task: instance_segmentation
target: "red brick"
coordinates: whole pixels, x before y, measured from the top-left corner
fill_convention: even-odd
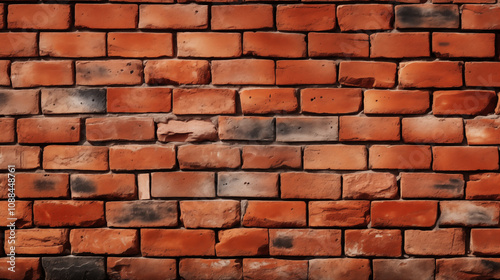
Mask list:
[[[56,173],[18,173],[16,176],[16,184],[23,187],[15,189],[15,194],[20,198],[67,198],[69,195],[69,178],[68,174]]]
[[[153,88],[149,87],[147,88],[132,87],[128,88],[107,88],[107,111],[111,113],[165,113],[171,111],[171,95],[172,89],[156,87]]]
[[[500,259],[496,258],[494,259],[472,258],[463,257],[465,258],[437,259],[436,262],[436,280],[455,279],[472,279],[476,277],[488,279],[500,278],[500,272],[496,268],[500,263]]]
[[[373,259],[373,280],[395,279],[418,280],[434,280],[435,260],[433,259],[417,259]]]
[[[469,181],[467,182],[466,197],[468,199],[481,199],[500,200],[500,174],[494,173],[483,173],[481,174],[474,174],[469,176]]]
[[[72,229],[70,233],[71,250],[73,254],[109,254],[132,255],[139,253],[139,238],[138,231],[134,229],[116,229],[101,228],[97,229]]]
[[[126,33],[114,32],[112,33],[108,33],[107,42],[107,52],[108,56],[127,57],[135,57],[139,58],[146,57],[152,57],[173,56],[174,52],[173,50],[172,33],[136,33],[128,32]]]
[[[500,29],[500,7],[493,5],[476,5],[468,4],[462,6],[462,29],[488,30],[496,30]]]
[[[137,185],[138,199],[141,200],[147,200],[151,199],[150,188],[151,188],[150,179],[150,174],[148,173],[137,174]]]
[[[180,169],[197,169],[230,168],[236,168],[241,165],[240,150],[238,147],[232,147],[228,145],[214,144],[208,144],[204,145],[185,145],[178,147],[178,158]]]
[[[244,146],[242,150],[242,156],[243,162],[242,169],[264,169],[287,168],[302,168],[301,153],[301,147],[297,146]]]
[[[173,113],[177,115],[196,114],[214,115],[223,114],[234,114],[236,111],[235,98],[236,94],[235,90],[225,89],[208,89],[197,88],[195,89],[173,89]]]
[[[103,171],[108,170],[108,147],[88,146],[59,145],[61,146],[53,145],[44,147],[43,156],[43,165],[44,169],[61,169],[84,170],[98,170]]]
[[[464,226],[468,227],[489,226],[498,226],[500,221],[499,212],[500,214],[500,204],[497,202],[465,201],[440,201],[440,208],[441,216],[439,221],[439,225],[450,226]]]
[[[465,171],[488,170],[499,170],[499,152],[497,147],[441,147],[435,146],[433,149],[433,170],[446,171]]]
[[[308,279],[308,260],[298,260],[266,259],[257,259],[245,258],[243,262],[244,279],[287,279],[304,280]]]
[[[342,114],[358,112],[361,108],[362,98],[362,93],[361,89],[349,88],[310,88],[301,90],[301,98],[302,112],[305,113],[328,114]]]
[[[369,56],[369,36],[365,34],[330,33],[316,33],[312,32],[308,34],[308,53],[310,57],[367,57]]]
[[[465,254],[465,231],[461,228],[449,228],[445,229],[439,229],[430,231],[414,230],[405,230],[405,245],[404,249],[406,254],[411,255],[437,255],[442,256],[457,255],[461,255]]]
[[[18,143],[58,143],[67,142],[74,143],[80,141],[80,118],[64,118],[28,118],[18,119],[17,124]]]
[[[23,229],[16,231],[15,239],[15,243],[8,244],[9,239],[8,238],[10,230],[5,230],[5,241],[4,248],[6,252],[10,251],[9,247],[14,244],[15,244],[15,250],[16,254],[25,254],[29,255],[40,254],[48,255],[55,254],[65,254],[69,253],[69,229]]]
[[[388,230],[367,229],[363,230],[345,230],[345,252],[346,256],[354,257],[358,256],[367,257],[365,256],[386,257],[397,257],[401,256],[402,236],[400,230]]]
[[[377,58],[398,58],[421,57],[430,57],[430,37],[428,32],[410,32],[408,33],[380,33],[372,34],[370,37],[371,50],[370,57]]]
[[[396,145],[392,146],[388,145],[374,145],[369,148],[369,167],[372,169],[430,169],[432,159],[430,146],[414,145]]]
[[[372,217],[372,227],[431,227],[435,224],[437,217],[437,201],[376,201],[372,203],[371,213]]]
[[[294,58],[305,57],[306,53],[306,46],[305,35],[301,34],[291,33],[260,32],[245,32],[243,36],[243,54],[247,55],[269,57],[281,57]]]
[[[6,199],[0,201],[0,206],[2,207],[0,211],[0,219],[4,221],[5,226],[12,221],[8,221],[9,218],[16,218],[15,224],[16,228],[25,228],[33,226],[32,212],[32,207],[33,203],[30,201],[25,201],[15,200],[15,207],[14,214],[8,209],[12,207],[8,205],[11,203]],[[7,183],[2,186],[5,190],[5,192],[8,192],[7,187]],[[22,187],[22,185],[17,184],[18,187]],[[16,186],[15,184],[14,188],[17,189]]]
[[[124,200],[137,198],[137,190],[135,180],[135,176],[132,174],[72,174],[70,179],[71,191],[71,195],[73,199],[93,199]]]
[[[144,29],[206,29],[208,25],[208,6],[204,5],[190,4],[172,4],[168,5],[140,5],[139,18],[139,28]]]
[[[364,114],[423,114],[428,110],[430,105],[429,96],[429,92],[425,91],[397,90],[366,90],[364,93]]]
[[[276,26],[279,31],[319,31],[332,30],[335,26],[335,5],[329,4],[297,4],[295,5],[278,5],[276,12]]]
[[[126,201],[110,202],[106,202],[106,214],[107,226],[112,227],[174,227],[178,225],[177,218],[177,201],[153,200],[135,200],[137,201],[124,202]]]
[[[198,198],[207,197],[215,197],[215,175],[211,172],[166,172],[162,173],[156,172],[151,175],[152,182],[151,183],[151,197],[194,197]]]
[[[367,152],[365,146],[355,145],[310,145],[305,147],[304,152],[304,169],[308,170],[317,169],[349,170],[363,170],[367,168]]]
[[[11,73],[12,87],[16,88],[25,87],[54,86],[73,85],[74,81],[73,76],[73,62],[68,60],[62,60],[58,61],[23,61],[13,62],[11,66]]]
[[[218,85],[230,84],[235,85],[253,84],[260,85],[269,85],[275,83],[275,74],[274,61],[261,59],[237,59],[233,60],[218,60],[212,62],[212,83]]]
[[[500,144],[500,119],[476,119],[474,120],[466,120],[465,133],[466,133],[467,143],[470,145],[496,145]]]
[[[369,279],[371,274],[370,261],[367,259],[341,258],[330,258],[326,259],[313,259],[309,260],[308,279],[314,280],[335,279],[352,280]]]
[[[0,131],[2,131],[2,134],[0,134],[0,143],[7,143],[14,142],[15,140],[15,133],[16,135],[15,128],[15,119],[13,118],[8,118],[4,117],[0,119]]]
[[[329,60],[278,60],[276,64],[276,85],[288,85],[311,84],[336,84],[336,62]]]
[[[444,5],[422,4],[416,5],[399,5],[395,7],[395,27],[399,29],[410,28],[459,28],[460,22],[460,13],[457,5]]]
[[[295,93],[295,89],[281,88],[251,88],[241,90],[239,95],[241,104],[242,112],[245,114],[254,114],[285,113],[295,112],[298,108],[298,102]]]
[[[175,147],[170,145],[155,146],[151,145],[125,145],[121,146],[111,146],[109,155],[110,159],[110,168],[113,170],[148,170],[171,169],[176,165],[175,154]]]
[[[137,85],[142,83],[142,77],[143,69],[142,62],[138,60],[106,60],[102,61],[79,61],[75,62],[76,66],[76,83],[79,85]]]
[[[324,141],[338,141],[338,117],[278,117],[276,120],[276,140],[280,142],[301,142]]]
[[[398,194],[398,190],[397,179],[395,175],[388,173],[354,173],[350,174],[345,174],[342,176],[343,180],[343,199],[394,199]]]
[[[5,4],[2,3],[0,6],[0,18],[1,22],[0,25],[0,29],[3,29],[4,28],[5,14],[4,12],[5,8],[4,9],[5,5]]]
[[[101,201],[84,201],[62,200],[55,200],[49,201],[35,201],[33,206],[34,222],[36,226],[65,227],[93,227],[105,225],[104,210],[104,203]]]
[[[209,140],[213,141],[218,139],[217,129],[214,123],[210,120],[191,120],[185,121],[169,120],[168,123],[158,123],[157,126],[158,127],[157,132],[158,140],[162,142],[170,142],[174,141],[185,142],[200,142]]]
[[[217,196],[222,197],[278,197],[279,190],[278,183],[279,175],[276,173],[248,172],[218,172],[217,189]]]
[[[272,5],[258,4],[248,4],[244,5],[216,5],[212,6],[211,15],[212,13],[211,22],[211,30],[238,30],[253,29],[272,28],[274,24],[273,13],[273,9]]]
[[[142,255],[146,257],[153,256],[215,256],[215,233],[211,230],[199,230],[177,229],[141,229],[141,249]]]
[[[341,177],[339,174],[321,173],[314,173],[295,172],[291,173],[281,173],[280,180],[281,199],[329,199],[336,200],[341,197]],[[303,187],[307,185],[307,188]]]
[[[340,256],[341,252],[341,230],[323,229],[269,229],[270,249],[270,256]]]
[[[270,228],[289,227],[306,227],[306,204],[302,201],[252,201],[247,202],[246,211],[243,211],[242,216],[243,214],[242,225],[245,227],[266,227]]]
[[[365,227],[370,221],[370,201],[354,201],[309,201],[309,226],[314,227]]]
[[[0,169],[6,170],[9,165],[15,165],[15,169],[34,169],[40,167],[40,147],[22,146],[0,146],[0,154],[2,155],[0,159]]]
[[[460,118],[437,118],[429,116],[430,117],[404,118],[402,120],[402,136],[405,143],[461,143],[463,140],[463,120]]]
[[[41,32],[39,45],[40,51],[40,56],[61,57],[101,57],[106,55],[106,34],[99,32],[81,32],[71,33]]]
[[[136,257],[132,258],[112,257],[107,257],[107,273],[109,278],[115,280],[127,278],[136,279],[146,278],[147,279],[159,279],[172,280],[176,278],[176,261],[173,259],[164,259],[144,258]]]
[[[58,30],[67,29],[70,27],[71,9],[70,5],[56,4],[16,4],[8,6],[7,25],[9,29],[54,29]]]
[[[441,33],[435,32],[432,36],[432,48],[435,55],[439,57],[495,57],[495,34],[477,33]]]
[[[242,265],[240,260],[234,259],[204,259],[184,258],[179,261],[179,274],[182,278],[187,279],[197,280],[214,279],[242,279]]]
[[[222,140],[241,140],[264,141],[270,141],[274,140],[275,130],[274,119],[266,117],[221,117],[219,119],[219,138]]]
[[[90,118],[86,119],[86,136],[88,141],[110,141],[117,140],[140,141],[150,141],[155,139],[155,130],[153,118],[149,118],[143,117],[139,118],[135,117],[109,117],[105,118]]]
[[[41,102],[41,107],[44,114],[60,114],[83,113],[106,113],[106,89],[102,88],[52,88],[50,89],[42,89]],[[37,93],[37,100],[38,98],[38,90]]]
[[[185,228],[228,228],[237,226],[240,222],[241,211],[240,210],[240,202],[235,200],[198,200],[196,201],[180,201],[180,210],[181,212],[180,219]]]
[[[0,258],[0,275],[8,275],[13,279],[38,279],[42,277],[42,269],[40,263],[40,258],[38,257],[29,258],[25,257],[20,258],[16,256],[15,265],[15,271],[8,270],[11,266],[9,263],[11,257]]]
[[[80,28],[103,29],[129,29],[137,27],[138,6],[133,4],[119,4],[102,3],[98,4],[75,4],[75,26]]]
[[[241,56],[242,51],[241,40],[241,34],[237,33],[227,33],[205,32],[194,32],[184,33],[177,33],[177,51],[179,57],[215,57],[219,58],[236,57]]]
[[[252,228],[235,228],[233,229],[223,230],[219,231],[218,236],[219,243],[216,244],[216,252],[217,256],[250,256],[269,255],[269,250],[268,229]]]
[[[445,61],[431,61],[429,62],[417,61],[400,63],[399,74],[399,85],[403,88],[424,88],[433,87],[438,88],[455,87],[459,87],[463,85],[462,78],[462,66],[461,62]]]
[[[208,84],[210,81],[210,66],[208,61],[198,60],[179,60],[176,59],[172,60],[150,60],[145,63],[144,73],[146,83],[153,85],[169,85],[192,84]]]
[[[368,117],[348,116],[344,116],[340,118],[339,141],[396,141],[400,140],[400,122],[399,117]]]
[[[0,60],[0,85],[9,86],[11,85],[9,73],[11,63],[9,62],[11,61],[4,60]]]
[[[500,233],[500,229],[471,229],[471,250],[474,255],[498,255],[500,251],[500,241],[498,237]]]
[[[463,91],[435,91],[433,97],[433,114],[438,115],[484,115],[493,112],[497,98],[494,91],[468,90]]]
[[[373,30],[385,30],[392,29],[392,23],[394,15],[392,5],[378,4],[356,4],[354,5],[340,5],[337,10],[337,14],[339,25],[341,31]]]
[[[25,57],[38,56],[37,32],[9,32],[7,33],[0,33],[0,39],[3,43],[0,47],[0,57]]]
[[[443,199],[458,198],[463,198],[465,184],[463,175],[459,174],[421,173],[401,173],[401,197],[405,199],[412,198],[425,198],[434,199],[439,198]]]
[[[378,88],[388,88],[393,87],[395,83],[396,71],[397,66],[395,63],[383,62],[350,61],[344,61],[340,63],[339,70],[339,80],[340,84],[344,85],[371,88],[373,87]]]
[[[500,71],[500,62],[467,62],[465,65],[465,82],[467,86],[488,87],[496,87],[500,86],[500,74],[497,73]]]

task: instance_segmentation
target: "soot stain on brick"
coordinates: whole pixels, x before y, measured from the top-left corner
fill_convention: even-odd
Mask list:
[[[272,240],[274,246],[278,248],[282,248],[289,249],[293,247],[293,238],[288,236],[284,236],[282,237],[278,237]]]
[[[398,20],[407,25],[417,27],[428,22],[429,20],[433,20],[439,22],[443,22],[456,21],[458,16],[458,15],[451,10],[446,8],[425,8],[410,6],[401,6],[396,12],[396,16]]]
[[[38,179],[33,182],[35,190],[40,191],[45,191],[54,190],[55,188],[55,182],[51,180],[45,179]]]
[[[483,260],[485,259],[481,260],[481,264],[491,270],[495,272],[500,271],[500,263],[498,262],[491,261],[489,260]]]
[[[71,180],[71,187],[72,191],[76,192],[85,193],[92,193],[96,191],[96,186],[92,181],[79,177],[76,178]]]
[[[104,263],[105,261],[104,257],[76,256],[69,257],[42,257],[42,266],[46,273],[46,279],[54,279],[83,280],[87,279],[100,280],[106,279],[106,275]]]
[[[482,211],[476,210],[477,211],[472,211],[468,213],[467,218],[468,222],[474,224],[487,223],[491,223],[491,221],[492,217],[489,214]]]
[[[436,184],[435,183],[434,188],[441,189],[450,190],[454,190],[459,191],[463,186],[463,181],[459,179],[451,178],[453,179],[449,179],[449,182],[444,184]]]
[[[165,78],[150,78],[149,80],[148,78],[147,84],[152,85],[179,85],[179,82]]]
[[[245,139],[252,140],[273,140],[274,135],[274,131],[270,128],[272,127],[272,122],[258,122],[248,121],[241,124],[240,127],[237,127],[233,130],[238,134],[242,134]]]
[[[116,221],[119,223],[128,223],[134,220],[137,220],[145,222],[155,222],[160,220],[166,216],[167,214],[171,214],[175,212],[174,208],[169,206],[161,206],[148,203],[149,204],[137,204],[133,205],[126,211],[124,211],[123,215]]]
[[[0,107],[4,107],[3,106],[7,101],[8,103],[9,97],[6,93],[2,92],[0,92]]]

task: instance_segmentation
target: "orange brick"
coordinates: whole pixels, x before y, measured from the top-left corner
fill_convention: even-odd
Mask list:
[[[15,245],[16,253],[21,254],[47,254],[45,255],[69,253],[69,229],[24,229],[16,231]],[[4,246],[6,252],[10,252],[10,246],[8,243],[8,239],[6,238]],[[7,237],[9,233],[7,230],[5,236]]]
[[[106,118],[90,118],[86,119],[86,136],[88,141],[108,141],[117,140],[140,141],[151,141],[155,139],[155,126],[152,118],[143,117],[139,118],[133,117],[108,117]]]
[[[178,148],[178,161],[181,169],[202,169],[225,168],[235,168],[239,167],[241,163],[240,154],[240,149],[237,147],[232,147],[228,145],[214,144],[207,144],[203,145],[183,145]]]
[[[23,87],[53,86],[72,85],[74,84],[73,75],[73,62],[68,60],[62,60],[58,61],[37,61],[13,62],[11,66],[11,73],[12,87],[16,88]]]
[[[48,200],[46,201],[35,201],[33,207],[34,217],[34,221],[37,226],[66,227],[88,227],[101,226],[105,224],[104,213],[104,203],[101,201],[84,201],[62,200]]]
[[[433,149],[433,170],[446,171],[465,171],[488,170],[499,170],[499,152],[497,147],[453,147],[435,146]]]
[[[399,117],[368,117],[346,116],[340,117],[339,141],[396,141],[400,140],[400,122]]]
[[[319,31],[332,30],[335,26],[335,5],[327,4],[297,4],[295,5],[278,5],[276,12],[276,24],[278,30],[291,31]]]
[[[2,134],[0,134],[0,143],[5,143],[14,142],[16,133],[15,130],[15,119],[13,118],[8,118],[2,117],[4,118],[0,118],[0,131],[2,131]]]
[[[114,32],[112,33],[108,33],[107,42],[108,42],[107,51],[108,56],[125,57],[150,57],[173,56],[173,50],[172,33],[136,33],[128,32],[126,33]]]
[[[336,65],[334,61],[328,60],[278,60],[276,63],[276,85],[317,84],[336,84]]]
[[[180,201],[180,213],[181,211],[180,220],[185,228],[229,228],[239,226],[241,217],[240,201],[234,200],[197,200],[195,201]]]
[[[107,111],[111,113],[165,113],[171,111],[171,95],[172,89],[168,88],[154,87],[131,87],[127,88],[107,88]]]
[[[464,193],[465,184],[463,175],[459,174],[424,173],[401,173],[401,195],[403,199],[414,198],[424,198],[433,199],[440,198],[444,199],[455,198],[462,198]],[[468,184],[467,189],[471,188]]]
[[[144,73],[146,83],[153,85],[169,85],[192,84],[208,84],[210,81],[210,66],[208,61],[198,60],[150,60],[145,63]]]
[[[449,256],[456,255],[456,256],[465,254],[465,233],[463,228],[448,228],[444,229],[439,229],[430,231],[414,230],[405,230],[405,240],[404,249],[406,254],[423,256],[430,255],[434,256],[436,255]]]
[[[295,93],[295,89],[277,88],[252,88],[250,89],[245,89],[241,90],[239,95],[242,112],[245,114],[254,114],[285,113],[295,112],[298,108],[298,101]]]
[[[394,15],[392,5],[378,4],[356,4],[354,5],[342,5],[338,6],[337,13],[338,20],[341,31],[371,30],[383,30],[392,29],[392,23]]]
[[[215,197],[215,174],[212,172],[156,172],[151,174],[151,197],[195,197],[199,198],[210,197]]]
[[[138,60],[106,60],[102,61],[76,61],[76,83],[79,85],[137,85],[142,83],[142,75],[143,69],[142,62]]]
[[[174,146],[133,145],[125,145],[121,146],[111,146],[109,155],[110,163],[110,168],[113,170],[148,170],[167,169],[171,169],[176,165],[175,154],[175,150]]]
[[[462,6],[462,29],[487,30],[495,30],[500,29],[500,7],[493,5],[479,5],[467,4]]]
[[[17,121],[17,127],[18,143],[61,143],[68,142],[72,143],[79,142],[80,138],[80,118],[24,118]]]
[[[429,108],[430,104],[428,91],[392,90],[366,90],[364,93],[364,114],[424,114]]]
[[[40,56],[61,57],[101,57],[106,55],[106,34],[98,32],[84,32],[66,33],[44,32],[40,32],[40,41],[39,45],[40,51]]]
[[[434,87],[438,88],[455,87],[459,87],[463,85],[462,78],[462,62],[442,61],[423,62],[417,61],[400,63],[399,74],[399,85],[404,88],[421,88]]]
[[[4,42],[0,46],[0,57],[26,57],[37,56],[38,50],[37,33],[33,32],[10,32],[8,33],[0,33],[0,41]]]
[[[275,64],[273,60],[253,59],[236,59],[234,60],[218,60],[212,62],[212,77],[213,75],[212,83],[217,85],[234,84],[238,85],[243,84],[269,85],[275,83]]]
[[[309,269],[308,271],[309,279],[327,279],[330,277],[333,279],[341,279],[350,280],[365,279],[369,279],[371,272],[370,262],[368,259],[346,258],[327,258],[323,259],[309,259]]]
[[[11,82],[9,73],[11,62],[6,60],[0,60],[0,85],[6,86],[10,86]]]
[[[341,230],[331,229],[269,229],[270,256],[340,256],[342,251],[341,238]]]
[[[496,265],[500,264],[500,260],[491,258],[485,259],[486,258],[470,257],[465,257],[463,258],[458,258],[436,259],[436,276],[440,278],[447,279],[457,279],[467,277],[471,275],[476,275],[479,277],[489,278],[494,277],[499,277],[500,275],[497,271],[492,271],[487,265]]]
[[[10,261],[10,257],[4,257],[0,259],[1,266],[0,264],[0,275],[9,275],[14,279],[20,279],[33,278],[35,279],[43,277],[43,273],[41,263],[41,259],[38,257],[25,257],[16,259],[16,267],[14,272],[7,269],[11,267],[8,261]]]
[[[402,135],[404,142],[409,143],[461,143],[463,140],[463,120],[460,118],[446,118],[424,117],[420,117],[416,118],[404,118],[402,121]]]
[[[198,88],[196,89],[174,89],[173,94],[173,113],[178,115],[201,114],[209,115],[228,114],[234,114],[236,111],[235,98],[236,94],[235,90],[225,89],[204,89]]]
[[[372,173],[364,172],[360,173],[343,174],[342,178],[343,183],[343,198],[346,199],[393,199],[397,197],[398,193],[398,185],[396,176],[390,173]]]
[[[337,57],[369,57],[369,36],[365,34],[330,33],[318,33],[312,32],[308,34],[308,54],[312,57],[328,57],[332,56]]]
[[[308,170],[321,169],[344,170],[363,170],[367,168],[367,152],[365,146],[355,145],[310,145],[305,147],[304,152],[304,169]]]
[[[339,71],[339,82],[344,85],[362,87],[388,88],[393,87],[395,83],[396,71],[397,66],[395,63],[381,62],[350,61],[349,61],[340,62]]]
[[[29,201],[24,201],[16,200],[15,205],[14,216],[9,208],[12,208],[11,202],[5,199],[0,202],[0,206],[3,208],[0,212],[0,218],[6,221],[10,218],[15,218],[16,220],[15,224],[16,228],[22,228],[33,227],[33,214],[32,210],[33,206],[33,202]],[[11,192],[7,190],[8,184],[4,183],[5,192]],[[10,222],[6,223],[6,227],[7,226]],[[16,183],[13,187],[16,188]]]
[[[268,229],[252,228],[236,228],[232,229],[222,230],[218,232],[219,241],[215,246],[217,256],[249,256],[268,255],[269,251],[268,244],[269,244],[268,235]]]
[[[78,27],[96,29],[127,29],[136,28],[137,26],[138,6],[133,4],[114,4],[105,3],[101,4],[75,4],[75,26]]]
[[[500,233],[500,229],[471,229],[471,251],[476,255],[498,255],[500,251],[500,241],[498,240],[498,236]]]
[[[221,58],[236,57],[240,56],[242,52],[241,39],[241,34],[237,33],[195,32],[186,33],[182,32],[177,34],[177,51],[179,57],[214,57]]]
[[[411,33],[378,33],[370,35],[371,50],[370,57],[379,58],[396,58],[419,57],[430,57],[430,36],[428,32],[413,32]]]
[[[422,4],[415,5],[399,5],[395,7],[395,27],[398,28],[459,28],[460,20],[460,13],[458,9],[458,5],[444,5]]]
[[[210,230],[169,229],[141,229],[141,251],[143,256],[214,256],[215,254],[215,236],[214,231]]]
[[[439,57],[479,57],[483,58],[495,56],[495,34],[479,33],[440,33],[436,32],[432,34],[432,48],[435,55]]]
[[[144,29],[206,29],[208,25],[208,6],[204,5],[190,4],[172,4],[168,5],[140,5],[139,18],[139,28]]]
[[[438,203],[437,201],[373,201],[371,207],[371,217],[372,227],[432,227],[436,224]]]
[[[246,211],[243,215],[242,225],[245,227],[267,227],[271,228],[280,227],[306,227],[306,203],[302,201],[257,201],[253,200],[248,202]]]
[[[309,227],[365,227],[370,221],[370,201],[356,201],[351,200],[347,201],[309,201]]]
[[[211,30],[236,30],[255,29],[270,28],[274,26],[273,9],[272,5],[258,4],[247,4],[245,5],[216,5],[212,6],[211,15],[212,13],[211,22]]]
[[[121,279],[128,278],[139,279],[143,278],[150,279],[159,279],[172,280],[176,278],[176,259],[160,259],[136,257],[131,258],[127,257],[107,257],[107,272],[110,277]]]
[[[243,266],[244,276],[250,279],[277,279],[281,278],[286,279],[298,279],[303,280],[307,279],[308,269],[308,264],[307,260],[295,260],[281,259],[261,258],[257,259],[245,258],[243,261]]]
[[[474,120],[466,120],[465,133],[466,133],[467,143],[470,145],[496,145],[500,144],[500,119],[476,119]]]
[[[397,145],[393,146],[385,145],[374,145],[369,148],[369,165],[371,169],[429,169],[431,164],[432,159],[430,146],[406,145]]]
[[[245,32],[243,36],[243,54],[248,55],[268,57],[283,57],[294,58],[305,57],[306,53],[306,48],[305,35],[301,34],[289,33],[261,32]]]
[[[467,86],[488,87],[496,87],[500,86],[500,75],[498,71],[500,71],[500,63],[496,62],[469,62],[465,64],[465,82]]]
[[[362,93],[361,89],[349,88],[308,88],[301,90],[301,108],[303,113],[330,114],[342,114],[359,112],[361,108],[362,98]]]
[[[197,280],[213,278],[218,279],[242,279],[243,275],[242,266],[241,262],[237,259],[206,259],[188,258],[184,258],[179,261],[179,274],[182,278],[186,279],[190,279]]]
[[[244,146],[242,150],[242,158],[243,162],[242,169],[265,169],[288,168],[302,168],[301,146],[280,146],[274,145],[272,146]]]
[[[71,197],[74,199],[93,199],[124,200],[137,198],[137,189],[134,174],[72,174],[70,179],[71,191]]]
[[[70,5],[58,4],[15,4],[8,6],[7,25],[9,29],[52,29],[57,30],[68,29],[70,26],[70,17],[71,9]]]
[[[166,123],[158,123],[157,126],[158,127],[157,132],[158,140],[162,142],[200,142],[209,140],[211,141],[218,140],[216,127],[214,123],[210,120],[201,120],[191,119],[193,120],[184,121],[170,120]]]
[[[131,255],[139,253],[139,239],[138,230],[132,229],[112,229],[106,228],[90,229],[72,229],[70,233],[71,250],[72,254],[108,254]]]
[[[366,229],[362,230],[345,230],[345,255],[352,257],[364,257],[368,256],[385,257],[397,257],[401,256],[402,237],[400,230],[387,230]]]
[[[108,170],[108,147],[88,146],[52,145],[44,147],[43,156],[43,165],[44,169],[61,169],[84,170],[98,170],[103,171]]]
[[[276,173],[248,172],[219,172],[217,182],[217,196],[222,197],[249,197],[253,198],[262,197],[278,197],[279,189],[278,185],[279,175]]]
[[[24,187],[16,189],[16,195],[20,198],[67,198],[69,195],[69,175],[62,173],[18,173],[16,176],[16,183]]]
[[[281,199],[330,199],[335,200],[341,198],[341,177],[339,174],[321,173],[286,172],[288,173],[281,173],[280,180]],[[304,188],[307,184],[308,188]]]
[[[494,91],[468,90],[464,91],[435,91],[433,95],[433,115],[485,115],[493,112],[497,101],[497,97]]]
[[[40,167],[40,147],[22,146],[0,146],[0,153],[2,156],[0,159],[0,168],[6,170],[9,165],[15,165],[15,169],[34,169]]]

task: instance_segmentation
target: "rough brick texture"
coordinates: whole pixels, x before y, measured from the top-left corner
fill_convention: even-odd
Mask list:
[[[300,0],[75,0],[63,1],[5,0],[0,3],[0,248],[0,279],[55,279],[284,280],[449,280],[500,279],[500,6],[497,0],[400,0],[394,1]],[[9,271],[12,250],[16,255],[15,272]],[[15,217],[16,235],[7,226]]]

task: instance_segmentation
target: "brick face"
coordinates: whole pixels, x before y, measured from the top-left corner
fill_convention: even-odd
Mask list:
[[[496,0],[406,0],[390,1],[272,0],[72,0],[68,2],[23,0],[0,3],[0,182],[0,220],[16,219],[16,271],[10,273],[11,229],[0,223],[0,279],[210,279],[389,280],[500,279],[500,94],[500,38],[500,7]],[[14,197],[16,210],[10,213]]]

